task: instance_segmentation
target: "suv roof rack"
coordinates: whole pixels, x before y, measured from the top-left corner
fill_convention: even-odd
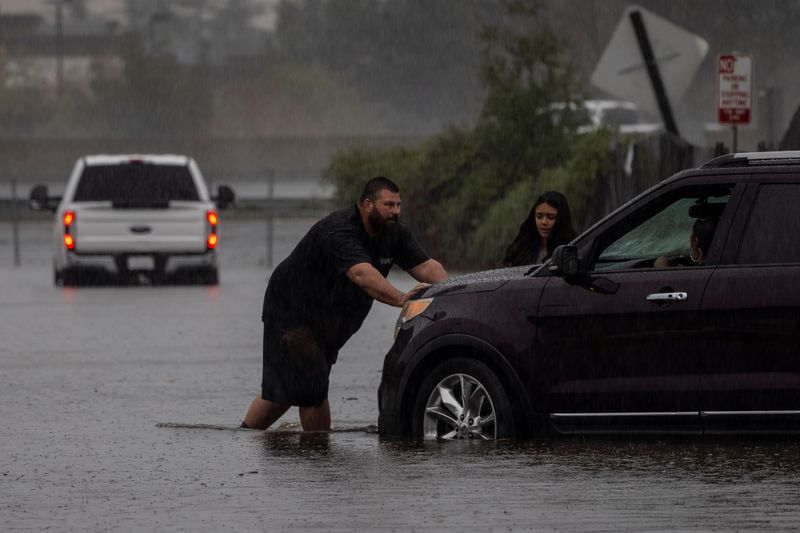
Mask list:
[[[700,168],[744,167],[753,166],[784,165],[800,165],[800,151],[768,151],[766,152],[747,152],[728,154],[714,158],[700,166]]]

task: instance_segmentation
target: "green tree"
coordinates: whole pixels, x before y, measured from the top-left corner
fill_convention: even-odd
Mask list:
[[[155,136],[200,135],[213,114],[213,99],[211,89],[200,71],[179,64],[173,56],[165,52],[145,53],[142,39],[133,34],[128,37],[123,53],[125,67],[123,79],[118,81],[102,81],[94,84],[93,89],[96,96],[93,105],[98,128],[129,135]]]
[[[366,133],[385,134],[378,116],[373,115],[349,86],[341,82],[336,74],[323,67],[306,67],[289,65],[262,76],[240,76],[233,80],[221,91],[216,99],[215,114],[209,129],[210,134],[239,136],[354,135]]]
[[[574,223],[580,231],[600,217],[599,187],[602,180],[611,172],[609,148],[612,138],[608,130],[602,129],[597,132],[575,138],[575,145],[566,161],[554,167],[546,169],[539,176],[529,176],[514,183],[502,198],[492,204],[481,224],[471,235],[468,246],[476,263],[485,266],[497,266],[504,254],[505,249],[517,233],[519,226],[529,213],[533,200],[547,190],[557,190],[565,194],[569,201]]]
[[[35,85],[30,81],[35,79],[30,62],[23,56],[15,56],[9,53],[5,46],[0,46],[0,124],[2,128],[0,132],[4,135],[28,135],[35,134],[49,119],[57,110],[52,94],[44,87]],[[8,67],[9,63],[14,63],[17,71],[16,77],[23,80],[22,84],[8,83]]]
[[[341,153],[334,158],[325,177],[336,185],[341,202],[352,201],[360,184],[373,175],[384,173],[399,181],[407,206],[403,214],[435,257],[442,258],[450,269],[499,266],[503,250],[516,231],[536,196],[547,189],[559,189],[569,196],[577,224],[592,218],[592,200],[596,196],[598,180],[608,173],[609,137],[607,130],[578,138],[569,116],[559,121],[553,121],[554,104],[580,100],[580,86],[569,63],[566,48],[541,22],[538,2],[523,0],[508,3],[507,19],[496,25],[487,25],[482,34],[485,45],[483,77],[486,88],[486,96],[479,122],[474,129],[450,129],[415,148],[384,150],[359,149]]]
[[[323,67],[335,72],[372,107],[378,110],[392,130],[406,132],[439,131],[442,124],[473,125],[476,117],[476,104],[480,101],[481,89],[478,76],[480,49],[476,37],[481,13],[490,13],[497,0],[391,0],[352,0],[344,1],[307,0],[300,2],[282,2],[279,7],[278,22],[272,47],[279,62]]]
[[[508,15],[512,18],[503,25],[484,27],[482,36],[485,43],[483,77],[487,92],[476,133],[486,150],[496,155],[498,177],[502,185],[513,183],[521,175],[537,175],[544,169],[559,164],[567,157],[575,133],[562,122],[552,120],[553,104],[557,102],[572,102],[581,99],[580,84],[568,59],[566,46],[546,27],[536,30],[539,24],[540,4],[534,0],[514,0],[508,4]]]

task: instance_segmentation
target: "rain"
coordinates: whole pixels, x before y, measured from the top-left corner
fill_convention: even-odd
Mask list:
[[[331,432],[303,433],[295,407],[265,432],[239,428],[248,404],[260,389],[263,294],[270,275],[319,217],[355,202],[367,178],[384,173],[401,184],[404,219],[422,244],[454,277],[436,289],[444,293],[474,282],[501,284],[530,268],[500,270],[503,251],[540,192],[554,187],[568,192],[579,233],[673,173],[733,151],[800,150],[799,79],[796,60],[800,3],[790,0],[623,1],[619,0],[173,0],[0,0],[0,413],[4,427],[0,441],[0,515],[6,531],[245,530],[403,531],[408,530],[790,530],[800,525],[800,443],[773,437],[550,437],[484,442],[403,439],[378,435],[378,394],[384,358],[393,343],[399,309],[375,302],[363,326],[344,346],[330,376]],[[29,209],[28,196],[37,184],[61,197],[76,159],[91,154],[182,154],[195,158],[213,195],[224,184],[236,193],[235,207],[219,211],[219,284],[159,283],[147,276],[66,288],[53,282],[53,211]],[[742,123],[720,122],[719,57],[752,60],[749,116]],[[638,49],[613,41],[633,10],[643,14],[666,97],[659,100]],[[631,103],[635,119],[623,125],[584,115],[583,101]],[[397,267],[387,279],[405,292],[416,282]],[[674,248],[686,245],[686,221],[680,221]]]

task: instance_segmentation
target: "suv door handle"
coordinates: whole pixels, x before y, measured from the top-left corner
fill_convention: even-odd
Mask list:
[[[662,293],[654,293],[650,294],[646,297],[646,301],[665,302],[681,300],[686,300],[689,295],[685,292],[664,292]]]

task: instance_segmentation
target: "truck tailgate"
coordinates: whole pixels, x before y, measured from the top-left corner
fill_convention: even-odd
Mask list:
[[[172,205],[167,209],[147,209],[115,208],[105,204],[76,206],[73,234],[76,240],[76,252],[81,253],[148,253],[155,252],[178,253],[199,253],[206,250],[207,225],[206,213],[208,209],[204,204],[186,205]]]

